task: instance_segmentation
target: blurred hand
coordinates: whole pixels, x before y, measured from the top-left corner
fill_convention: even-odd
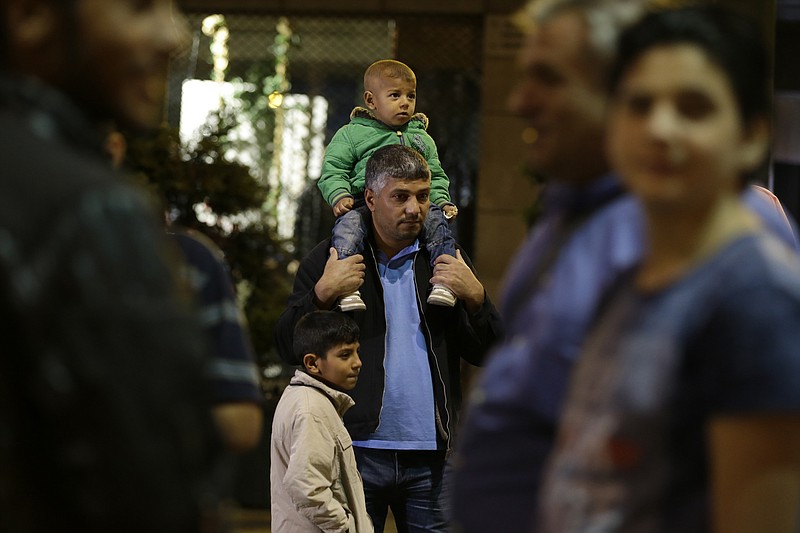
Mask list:
[[[443,207],[443,211],[446,219],[449,221],[455,218],[458,214],[458,209],[455,205],[449,204]]]

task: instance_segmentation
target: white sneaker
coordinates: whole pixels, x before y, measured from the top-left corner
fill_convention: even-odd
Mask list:
[[[434,285],[426,301],[430,304],[451,307],[455,306],[457,299],[451,290],[442,285]]]
[[[343,296],[339,299],[339,306],[342,311],[362,311],[366,310],[366,306],[364,302],[360,296],[360,292],[357,290],[347,295]]]

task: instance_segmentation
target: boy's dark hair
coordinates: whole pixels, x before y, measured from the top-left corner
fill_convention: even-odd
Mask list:
[[[635,61],[651,48],[667,45],[689,44],[699,47],[711,61],[718,65],[729,81],[736,99],[742,121],[746,124],[754,118],[767,115],[769,107],[768,62],[764,39],[759,29],[752,20],[743,15],[720,6],[700,5],[675,9],[652,12],[624,32],[620,38],[617,57],[610,76],[610,89],[615,91],[625,73]]]
[[[365,187],[376,193],[380,193],[389,178],[415,180],[428,180],[431,176],[430,170],[424,157],[413,148],[398,144],[394,144],[381,147],[374,152],[367,163],[365,173]]]
[[[328,351],[338,345],[358,342],[360,333],[359,328],[355,321],[347,315],[332,311],[314,311],[305,315],[299,320],[294,329],[293,349],[296,361],[302,366],[304,355],[310,353],[314,354],[321,358],[325,358]]]

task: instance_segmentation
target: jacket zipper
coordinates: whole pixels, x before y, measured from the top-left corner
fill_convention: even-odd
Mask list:
[[[414,275],[415,296],[417,301],[418,308],[422,316],[421,322],[424,326],[424,330],[430,352],[433,358],[433,365],[436,372],[436,376],[439,380],[443,394],[444,411],[447,416],[447,420],[450,420],[450,415],[447,404],[448,400],[447,395],[447,389],[439,369],[438,358],[433,346],[432,337],[429,330],[426,315],[419,294],[419,290],[417,283],[416,275]],[[436,415],[436,421],[445,438],[446,452],[450,452],[450,437],[448,429],[442,420],[437,408]],[[419,259],[419,253],[416,251],[414,259],[414,271],[416,274],[416,263]],[[434,402],[436,402],[435,394],[434,396]]]
[[[383,364],[383,381],[381,403],[381,407],[379,410],[377,424],[373,432],[376,432],[380,426],[384,404],[386,387],[386,372],[385,363],[387,351],[387,340],[388,320],[386,316],[386,306],[384,301],[383,309],[384,311],[384,339]],[[376,274],[378,283],[377,284],[380,288],[382,297],[383,289],[377,259],[374,253],[374,249],[370,243],[369,248],[373,263],[374,273]]]
[[[404,146],[405,146],[404,138],[403,133],[402,131],[396,131],[396,134],[399,140],[399,143]]]

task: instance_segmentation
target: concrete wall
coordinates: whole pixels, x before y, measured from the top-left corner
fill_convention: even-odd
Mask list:
[[[523,175],[524,145],[521,138],[524,122],[507,111],[507,100],[515,80],[516,56],[522,37],[510,23],[506,14],[489,14],[485,17],[481,125],[481,149],[476,200],[477,209],[476,219],[475,254],[482,280],[491,296],[495,297],[509,260],[525,236],[527,229],[523,214],[535,199],[536,191],[530,180]]]

